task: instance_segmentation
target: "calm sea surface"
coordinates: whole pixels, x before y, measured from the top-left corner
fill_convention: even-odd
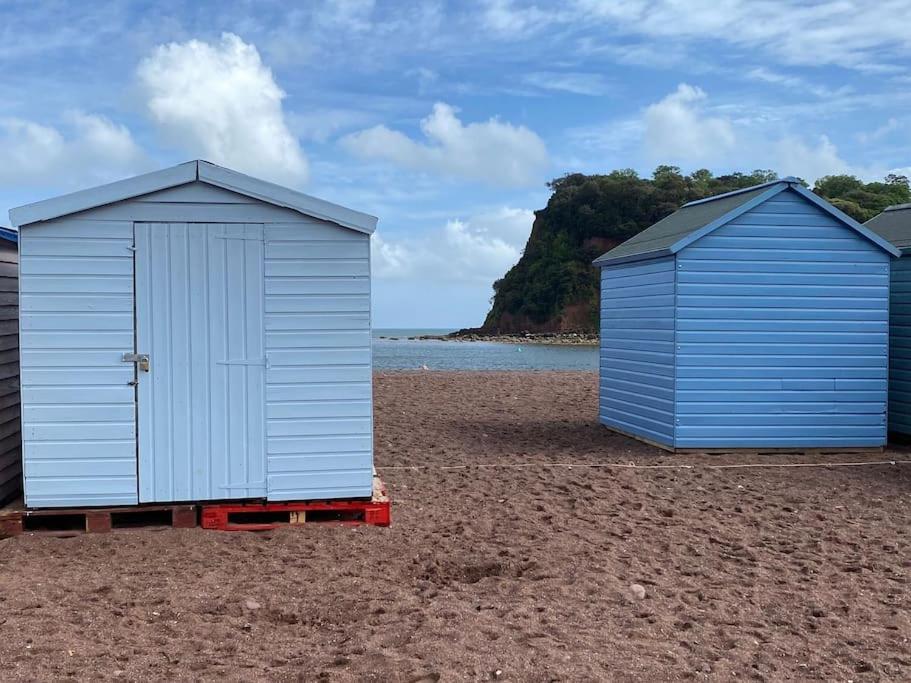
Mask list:
[[[468,342],[425,340],[408,340],[407,337],[431,334],[445,334],[454,330],[428,329],[375,329],[373,333],[373,356],[375,370],[397,370],[420,369],[424,366],[431,370],[537,370],[596,371],[598,367],[598,351],[596,347],[529,344],[522,345],[486,342]]]

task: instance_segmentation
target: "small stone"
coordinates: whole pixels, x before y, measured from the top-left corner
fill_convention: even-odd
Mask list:
[[[637,600],[641,600],[645,599],[646,595],[646,591],[644,587],[639,584],[635,583],[630,585],[630,591],[633,597]]]
[[[246,608],[250,610],[259,610],[262,606],[260,603],[252,599],[246,599],[245,604]]]
[[[503,672],[499,669],[496,669],[496,670],[492,672],[493,676],[493,678],[497,679],[501,677]]]
[[[246,631],[252,630],[253,627],[252,624],[248,623],[244,623],[242,627],[243,630],[248,630]]]

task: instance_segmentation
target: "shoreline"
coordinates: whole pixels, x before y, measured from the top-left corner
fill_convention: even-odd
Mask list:
[[[486,334],[461,331],[439,335],[394,336],[378,335],[378,339],[394,341],[406,340],[411,341],[442,341],[498,343],[520,345],[528,345],[595,346],[599,346],[599,338],[598,334],[580,332],[570,333],[529,333],[507,334]]]

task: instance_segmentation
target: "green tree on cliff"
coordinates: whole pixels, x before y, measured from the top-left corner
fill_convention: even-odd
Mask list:
[[[500,279],[495,282],[491,309],[482,328],[487,332],[502,333],[527,331],[596,331],[598,315],[598,275],[591,263],[596,257],[668,215],[687,202],[777,179],[775,171],[765,170],[716,176],[704,168],[684,176],[679,167],[663,165],[656,168],[651,178],[643,178],[631,169],[616,170],[604,175],[567,174],[548,183],[552,194],[545,208],[537,212],[532,231],[521,259]],[[911,202],[911,191],[907,177],[889,174],[883,182],[866,183],[848,174],[820,177],[813,190],[859,221],[869,220],[890,204]]]

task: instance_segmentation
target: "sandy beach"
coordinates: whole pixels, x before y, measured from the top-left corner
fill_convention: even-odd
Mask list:
[[[395,502],[391,529],[312,526],[260,534],[188,530],[128,531],[63,539],[25,536],[0,541],[0,669],[3,680],[324,680],[328,681],[571,680],[898,680],[911,678],[911,465],[717,469],[721,464],[911,460],[906,448],[871,456],[672,456],[608,431],[596,422],[596,375],[591,373],[422,373],[379,374],[376,384],[376,462]]]

